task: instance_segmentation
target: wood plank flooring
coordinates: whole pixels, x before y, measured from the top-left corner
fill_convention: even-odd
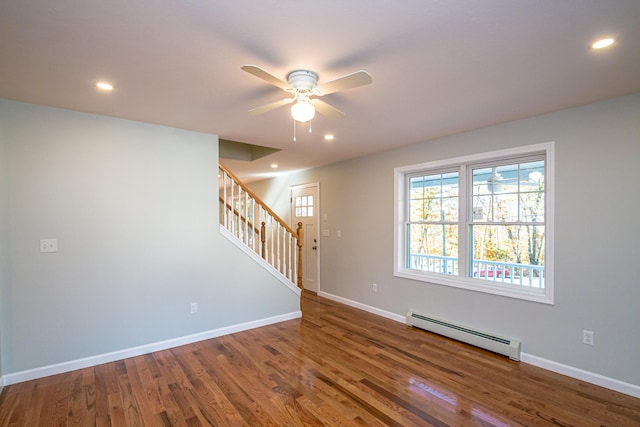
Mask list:
[[[0,426],[321,426],[548,426],[640,426],[640,400],[522,363],[394,322],[305,292],[302,318],[159,352],[5,387],[0,397]]]

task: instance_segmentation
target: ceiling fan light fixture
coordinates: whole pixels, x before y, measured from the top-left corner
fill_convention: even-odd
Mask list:
[[[308,121],[314,118],[315,114],[315,107],[307,100],[300,100],[291,107],[291,114],[294,120],[303,123]]]

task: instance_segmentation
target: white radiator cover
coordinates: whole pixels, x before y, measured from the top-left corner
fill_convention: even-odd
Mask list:
[[[519,340],[499,336],[465,326],[456,324],[426,315],[418,313],[413,310],[409,310],[406,317],[408,325],[416,327],[491,351],[508,356],[511,360],[520,361],[521,344]]]

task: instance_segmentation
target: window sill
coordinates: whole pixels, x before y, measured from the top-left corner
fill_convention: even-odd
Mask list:
[[[394,276],[402,278],[420,281],[433,284],[463,289],[517,299],[546,304],[553,305],[553,291],[549,288],[537,290],[534,289],[528,290],[515,289],[507,284],[506,286],[497,281],[467,278],[413,270],[404,269],[394,272]]]

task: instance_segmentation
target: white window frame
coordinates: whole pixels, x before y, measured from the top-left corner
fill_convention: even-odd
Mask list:
[[[394,215],[394,276],[436,284],[547,304],[554,304],[554,186],[555,176],[554,141],[525,146],[399,167],[394,169],[395,204]],[[468,230],[471,217],[470,213],[462,210],[468,205],[470,186],[467,168],[473,164],[506,160],[519,161],[519,158],[544,153],[545,172],[545,288],[541,290],[526,288],[518,288],[492,281],[469,277],[465,267],[470,260]],[[407,176],[422,172],[429,173],[433,170],[442,170],[455,167],[459,170],[459,197],[460,205],[458,229],[459,235],[458,262],[461,267],[459,276],[409,269],[406,262],[406,226],[407,213]]]

